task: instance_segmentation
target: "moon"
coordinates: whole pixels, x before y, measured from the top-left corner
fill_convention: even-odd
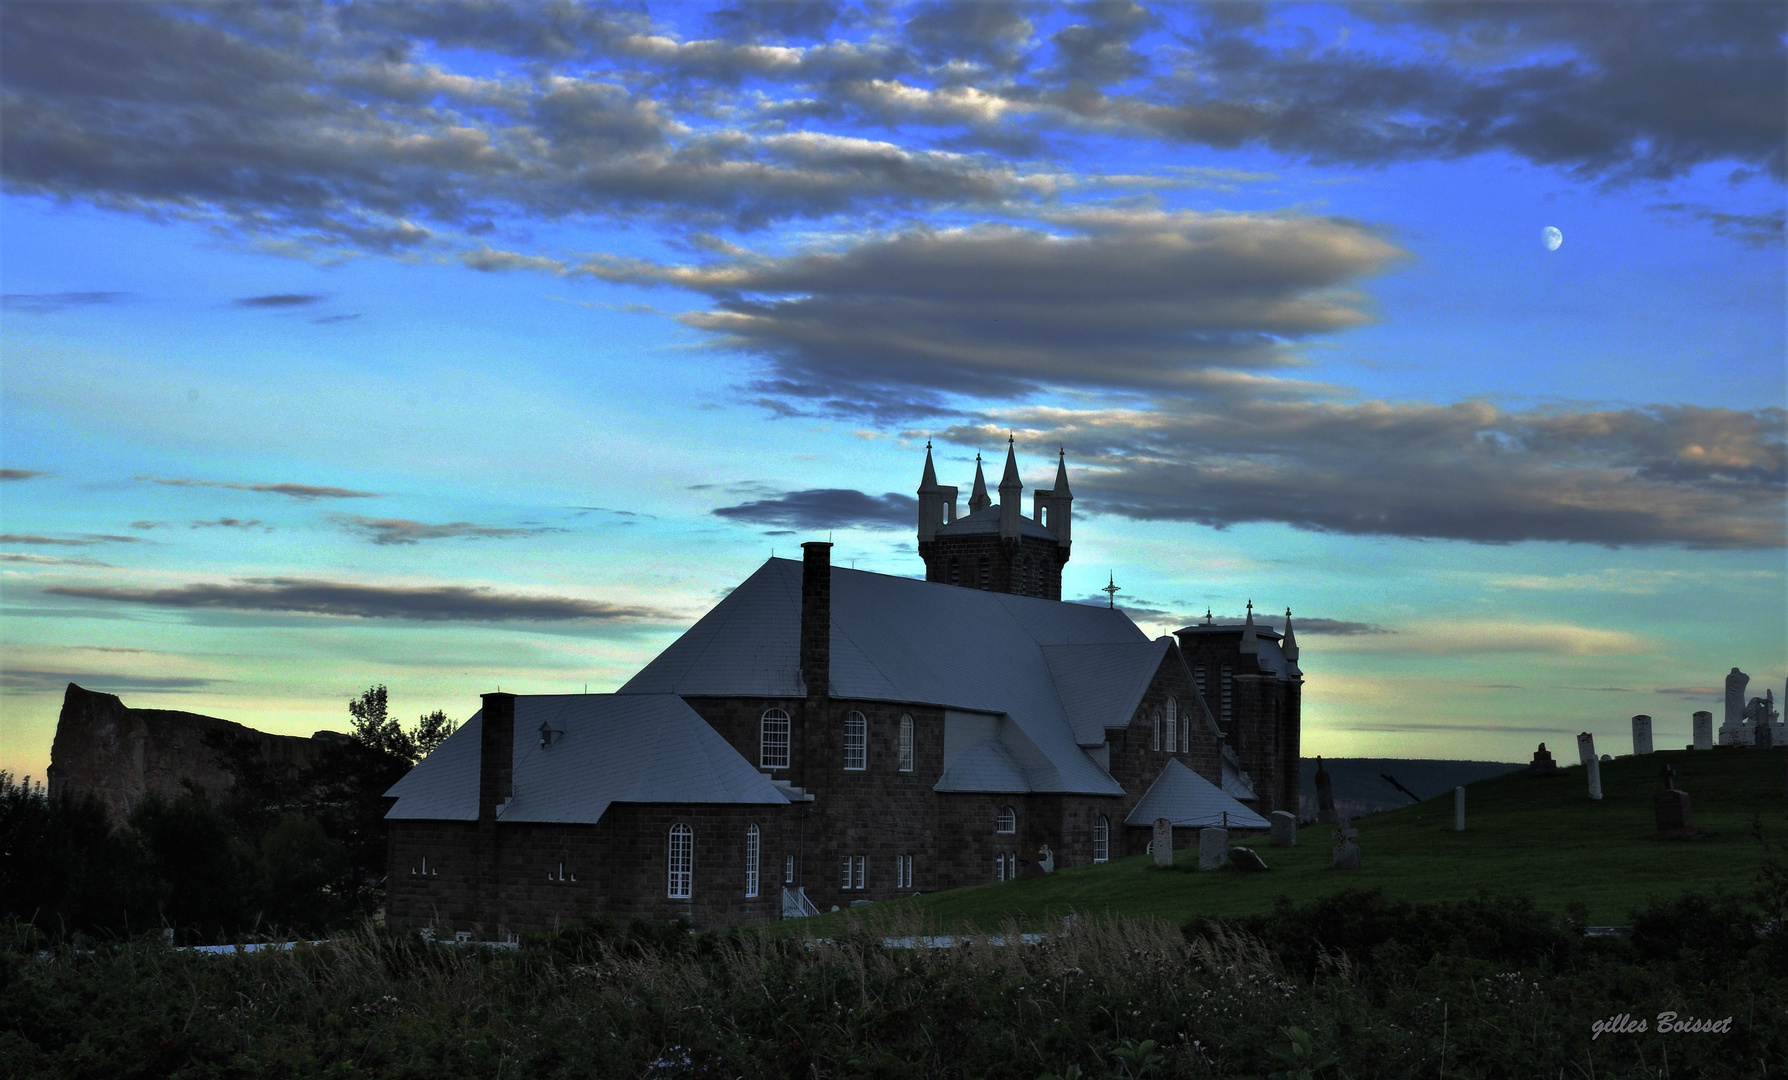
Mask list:
[[[1563,241],[1563,235],[1561,230],[1553,226],[1546,226],[1542,232],[1542,242],[1548,251],[1556,251],[1561,245]]]

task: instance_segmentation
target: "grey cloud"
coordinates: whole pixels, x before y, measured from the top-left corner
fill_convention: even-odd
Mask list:
[[[1031,42],[1034,26],[1024,15],[1025,5],[997,0],[981,2],[921,3],[903,25],[904,37],[930,65],[941,65],[964,59],[979,61],[998,71],[1013,71],[1023,66],[1025,47]]]
[[[24,481],[44,476],[49,474],[40,471],[5,468],[0,470],[0,482],[11,481]]]
[[[1075,13],[1081,20],[1052,35],[1058,59],[1054,76],[1065,80],[1102,85],[1141,74],[1147,66],[1147,58],[1133,47],[1135,40],[1157,22],[1153,13],[1133,0],[1091,0],[1074,6]]]
[[[738,40],[758,40],[766,37],[783,40],[822,40],[841,14],[839,6],[829,0],[786,0],[778,3],[757,2],[737,4],[714,11],[707,18],[708,24],[722,37]]]
[[[319,294],[273,294],[241,298],[234,301],[235,306],[253,308],[282,308],[306,306],[321,302],[327,297]]]
[[[81,558],[63,558],[23,553],[0,553],[0,562],[40,565],[74,565],[90,567],[108,567],[112,565],[96,560]]]
[[[0,534],[0,543],[13,543],[37,545],[72,546],[90,546],[108,543],[138,543],[141,538],[103,534],[83,534],[78,537],[49,537],[40,535],[20,534]]]
[[[311,320],[312,323],[320,325],[328,325],[352,321],[362,317],[358,312],[350,314],[341,314],[319,317]]]
[[[45,594],[165,608],[297,613],[324,616],[440,622],[568,621],[605,622],[671,619],[668,613],[652,608],[576,598],[495,592],[489,589],[457,586],[387,586],[293,578],[249,578],[230,583],[200,584],[154,589],[89,586],[55,586],[42,589]]]
[[[425,540],[452,538],[468,538],[479,539],[520,537],[567,531],[557,527],[506,527],[484,526],[468,522],[454,522],[433,525],[406,519],[376,519],[353,515],[331,514],[331,520],[378,545],[412,545]]]
[[[1782,487],[1788,480],[1788,409],[1746,411],[1679,406],[1620,409],[1502,411],[1482,401],[1448,405],[1233,399],[1219,402],[1164,398],[1148,409],[1014,409],[981,425],[961,425],[944,434],[958,445],[980,445],[1015,426],[1033,442],[1064,441],[1080,466],[1073,482],[1081,506],[1137,519],[1190,521],[1217,528],[1250,521],[1279,522],[1314,531],[1507,543],[1543,539],[1618,546],[1675,545],[1706,548],[1768,548],[1783,544]]]
[[[22,311],[34,314],[44,314],[56,312],[68,307],[97,305],[117,303],[130,297],[130,292],[65,292],[64,293],[36,294],[12,293],[0,295],[0,309]]]
[[[260,527],[264,524],[258,519],[244,520],[228,517],[223,517],[215,520],[207,520],[193,521],[189,527],[194,529],[219,527],[226,528],[251,528]]]
[[[1345,636],[1391,634],[1397,631],[1372,623],[1297,615],[1294,611],[1293,618],[1295,635],[1324,635]],[[1281,632],[1285,621],[1283,615],[1265,615],[1256,611],[1255,619],[1257,624],[1266,626]],[[1215,615],[1214,621],[1240,623],[1245,618],[1245,614]]]
[[[0,686],[19,692],[62,692],[70,682],[100,691],[121,692],[133,691],[154,692],[189,691],[216,684],[219,680],[198,677],[150,676],[82,671],[66,671],[7,667],[0,670]]]
[[[1055,215],[1065,235],[991,225],[950,231],[917,230],[869,239],[847,249],[681,267],[614,261],[587,266],[596,277],[704,291],[718,300],[714,308],[681,317],[727,345],[761,355],[773,365],[772,395],[854,395],[872,413],[884,408],[922,413],[940,407],[939,392],[1016,396],[1044,385],[1132,388],[1205,387],[1234,378],[1212,368],[1269,367],[1292,361],[1287,342],[1368,322],[1363,299],[1344,290],[1356,278],[1380,271],[1405,253],[1361,224],[1330,217],[1083,211]]]
[[[380,493],[365,492],[336,487],[289,483],[259,484],[248,484],[185,478],[168,478],[140,475],[135,479],[166,486],[189,487],[215,487],[284,495],[300,501],[310,501],[318,499],[373,498],[382,497]]]
[[[1717,697],[1724,693],[1723,687],[1707,686],[1659,688],[1655,690],[1656,693],[1690,699],[1703,699]]]
[[[917,500],[911,496],[890,492],[878,497],[852,489],[807,489],[715,509],[711,513],[730,520],[761,525],[783,526],[792,531],[853,528],[880,529],[911,528],[917,519]]]
[[[1681,202],[1653,204],[1648,209],[1693,218],[1709,225],[1715,233],[1736,240],[1747,247],[1759,248],[1783,245],[1788,227],[1788,213],[1781,208],[1767,213],[1745,214],[1725,212],[1704,204]]]

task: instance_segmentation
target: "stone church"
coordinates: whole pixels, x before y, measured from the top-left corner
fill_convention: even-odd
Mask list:
[[[1284,636],[1260,625],[1204,622],[1152,640],[1119,609],[1060,600],[1071,544],[1072,496],[1062,458],[1052,490],[1035,492],[1028,517],[1012,446],[994,503],[978,464],[967,515],[957,516],[957,489],[938,485],[928,446],[918,497],[918,544],[924,581],[832,566],[829,543],[803,543],[803,560],[770,559],[613,695],[484,695],[481,710],[391,790],[388,920],[491,941],[590,914],[688,919],[699,928],[735,925],[1041,873],[1142,853],[1160,816],[1191,832],[1209,824],[1260,830],[1273,810],[1297,811],[1301,671],[1288,615]]]

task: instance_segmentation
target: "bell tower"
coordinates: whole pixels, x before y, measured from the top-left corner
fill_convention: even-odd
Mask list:
[[[981,459],[977,454],[974,485],[966,517],[956,517],[957,488],[939,485],[929,443],[918,493],[918,551],[926,566],[926,580],[965,587],[1059,600],[1063,568],[1070,557],[1071,494],[1068,489],[1064,452],[1059,451],[1055,488],[1034,492],[1032,516],[1023,516],[1023,487],[1016,460],[1015,441],[1009,438],[1007,459],[998,488],[999,503],[989,497]]]

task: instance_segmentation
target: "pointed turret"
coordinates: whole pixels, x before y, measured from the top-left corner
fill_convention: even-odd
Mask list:
[[[1060,447],[1058,451],[1058,472],[1054,482],[1053,495],[1058,499],[1067,500],[1072,498],[1065,466],[1065,447]]]
[[[1287,659],[1294,664],[1297,662],[1299,654],[1295,636],[1293,631],[1291,610],[1288,608],[1286,612],[1285,628],[1282,643],[1282,650]]]
[[[991,505],[992,501],[988,494],[982,467],[981,457],[977,453],[976,462],[976,471],[972,490],[969,502],[969,513],[973,514]]]
[[[918,541],[924,543],[933,540],[938,527],[954,518],[955,489],[945,488],[938,484],[931,453],[931,444],[928,439],[922,476],[918,491]]]
[[[1000,498],[1000,524],[999,533],[1002,539],[1017,540],[1021,534],[1022,508],[1021,504],[1022,486],[1015,458],[1014,440],[1009,435],[1008,446],[1008,456],[999,486]]]
[[[1252,615],[1252,604],[1250,599],[1247,606],[1247,615],[1242,632],[1239,650],[1242,654],[1258,655],[1258,639],[1255,625]]]
[[[938,487],[932,456],[932,445],[929,439],[926,445],[926,454],[919,491],[923,493]]]

